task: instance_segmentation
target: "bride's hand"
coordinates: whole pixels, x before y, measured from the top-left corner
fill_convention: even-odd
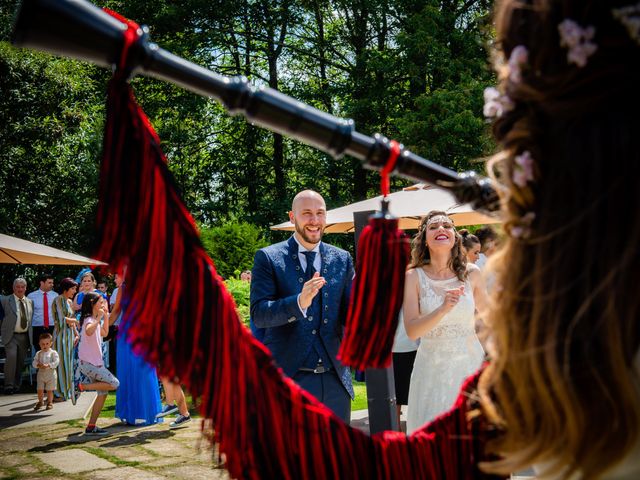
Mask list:
[[[442,307],[447,312],[454,308],[457,303],[459,302],[460,296],[464,294],[464,286],[460,286],[459,288],[445,290],[445,297],[443,302]]]

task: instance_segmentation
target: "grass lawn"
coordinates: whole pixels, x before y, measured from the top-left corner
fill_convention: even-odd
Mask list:
[[[366,386],[365,382],[358,382],[353,379],[353,385],[355,396],[354,400],[352,401],[351,408],[352,411],[368,409],[367,395],[366,392]],[[101,417],[110,418],[115,418],[116,392],[109,392],[101,413]],[[190,413],[195,417],[199,417],[197,410],[193,408],[193,400],[189,394],[185,393],[188,407],[190,407]]]
[[[115,418],[116,392],[109,392],[103,408],[101,412],[100,416],[106,418]],[[185,392],[186,399],[189,410],[191,416],[195,418],[199,417],[199,413],[197,409],[194,405],[191,395]]]
[[[103,408],[100,415],[102,417],[110,418],[114,418],[115,416],[116,392],[109,392]]]
[[[355,397],[351,405],[351,411],[363,410],[368,408],[368,403],[367,399],[366,386],[365,382],[358,382],[354,380],[353,385]]]

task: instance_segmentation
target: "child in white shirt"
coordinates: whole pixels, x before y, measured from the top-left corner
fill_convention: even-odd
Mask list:
[[[46,331],[39,336],[39,343],[40,349],[34,357],[32,364],[33,367],[38,369],[37,378],[37,389],[38,401],[34,408],[35,411],[39,410],[43,405],[44,392],[46,391],[47,397],[47,401],[46,410],[53,409],[53,393],[57,386],[57,374],[56,369],[59,364],[59,356],[57,352],[51,348],[52,344],[52,335]]]

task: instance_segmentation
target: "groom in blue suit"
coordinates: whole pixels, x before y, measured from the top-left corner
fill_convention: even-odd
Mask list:
[[[252,276],[250,300],[251,320],[256,334],[271,351],[276,362],[288,376],[323,403],[348,424],[350,417],[350,404],[353,394],[350,370],[336,359],[342,339],[354,271],[352,259],[347,252],[321,241],[326,222],[326,208],[324,200],[317,192],[306,190],[297,194],[293,201],[289,219],[295,226],[295,234],[288,240],[259,250],[255,256]]]

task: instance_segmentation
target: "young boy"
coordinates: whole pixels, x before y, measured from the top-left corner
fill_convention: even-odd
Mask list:
[[[53,393],[57,386],[57,374],[56,369],[59,364],[59,356],[57,352],[51,348],[52,344],[52,335],[46,332],[39,335],[39,343],[40,349],[35,355],[32,363],[33,367],[38,369],[37,378],[37,389],[38,401],[34,408],[37,412],[43,405],[44,392],[46,391],[47,395],[47,401],[46,410],[53,409]]]

